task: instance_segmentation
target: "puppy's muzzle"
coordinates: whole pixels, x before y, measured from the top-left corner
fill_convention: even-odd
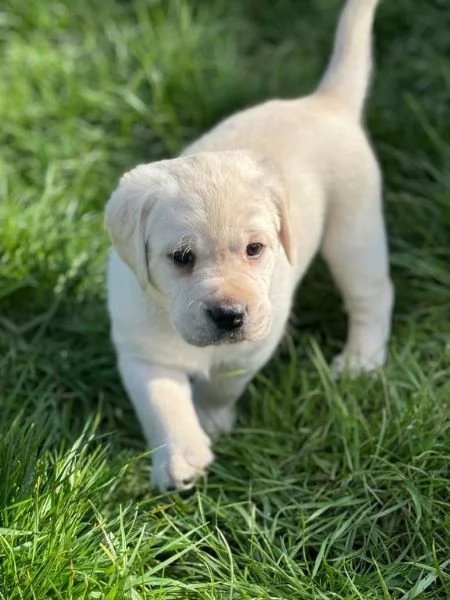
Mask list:
[[[209,319],[221,333],[229,333],[236,332],[242,328],[244,324],[246,310],[244,306],[240,304],[234,303],[231,304],[222,302],[217,304],[212,305],[206,308],[206,312]]]

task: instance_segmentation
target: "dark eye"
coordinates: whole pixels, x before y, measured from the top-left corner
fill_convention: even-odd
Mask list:
[[[250,257],[255,258],[260,256],[264,248],[263,244],[259,243],[251,243],[247,245],[246,249],[246,253],[248,257]]]
[[[195,256],[191,249],[181,249],[177,250],[170,255],[170,257],[176,265],[182,267],[189,266],[193,266],[195,262]]]

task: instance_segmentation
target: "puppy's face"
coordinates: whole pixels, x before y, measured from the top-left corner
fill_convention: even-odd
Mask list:
[[[158,290],[167,303],[173,326],[188,343],[198,346],[262,339],[269,333],[272,320],[272,308],[269,297],[272,275],[282,245],[289,256],[289,237],[282,185],[274,167],[247,153],[239,152],[205,153],[139,167],[127,174],[107,205],[106,222],[117,251],[135,272],[142,287],[152,286]]]

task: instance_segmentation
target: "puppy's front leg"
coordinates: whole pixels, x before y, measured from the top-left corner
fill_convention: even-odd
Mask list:
[[[190,383],[186,374],[178,370],[156,365],[135,358],[121,357],[119,361],[119,367],[125,387],[131,399],[148,443],[154,451],[151,484],[162,491],[190,489],[214,458],[210,448],[210,440],[201,427],[193,405]]]
[[[210,380],[200,379],[194,380],[193,384],[194,402],[200,422],[205,432],[213,438],[216,438],[219,434],[231,432],[235,421],[235,404],[252,378],[254,374],[236,374],[223,372],[215,374]]]

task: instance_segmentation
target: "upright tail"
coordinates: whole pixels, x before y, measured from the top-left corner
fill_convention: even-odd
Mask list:
[[[372,47],[371,36],[375,10],[379,0],[347,0],[339,21],[332,55],[329,64],[316,92],[334,97],[347,106],[357,119],[361,118],[365,99],[369,86],[372,62]]]

